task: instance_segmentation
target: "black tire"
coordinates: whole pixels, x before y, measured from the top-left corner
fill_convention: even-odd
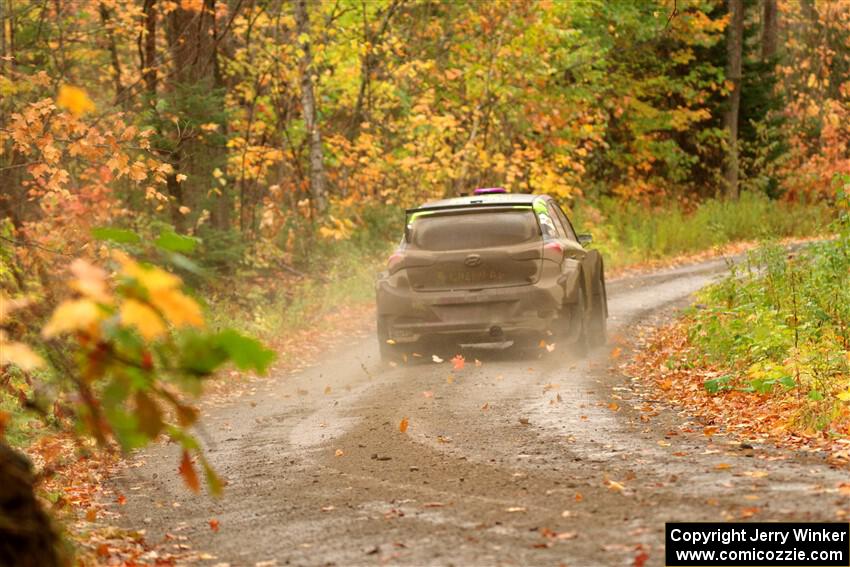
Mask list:
[[[597,279],[594,283],[593,299],[587,323],[587,338],[588,344],[592,347],[604,346],[607,342],[607,321],[606,296],[603,277],[600,269],[597,275]]]
[[[397,345],[391,343],[385,319],[382,317],[378,317],[377,324],[377,336],[381,361],[384,362],[397,362],[402,359],[401,349],[399,349]]]
[[[576,302],[564,306],[564,312],[561,318],[562,322],[558,334],[558,341],[564,343],[570,353],[579,357],[583,357],[587,354],[588,348],[587,321],[587,297],[583,286],[579,285]]]

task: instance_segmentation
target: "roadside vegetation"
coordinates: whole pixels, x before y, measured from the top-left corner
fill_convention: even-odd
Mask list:
[[[723,281],[700,292],[697,305],[684,315],[683,320],[658,332],[633,369],[634,374],[652,376],[657,386],[676,402],[694,408],[710,420],[726,424],[740,435],[751,438],[765,436],[785,443],[808,439],[811,445],[829,447],[837,459],[850,460],[847,444],[850,439],[850,214],[850,176],[836,176],[838,218],[832,225],[834,234],[826,239],[792,251],[771,241],[749,254],[745,262],[732,266],[730,273]]]

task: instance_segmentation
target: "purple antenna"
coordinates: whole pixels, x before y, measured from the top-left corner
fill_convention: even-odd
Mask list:
[[[488,188],[478,188],[473,191],[473,195],[496,194],[500,194],[507,193],[506,189],[502,187],[490,187]]]

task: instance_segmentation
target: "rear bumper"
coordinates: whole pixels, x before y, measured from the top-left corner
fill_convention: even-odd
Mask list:
[[[543,333],[550,329],[553,321],[559,316],[564,300],[564,288],[556,277],[543,279],[534,284],[519,286],[473,290],[420,292],[407,288],[392,287],[385,277],[377,281],[377,303],[378,317],[382,318],[390,339],[398,343],[410,343],[425,338],[441,338],[479,342],[516,338],[526,335]]]

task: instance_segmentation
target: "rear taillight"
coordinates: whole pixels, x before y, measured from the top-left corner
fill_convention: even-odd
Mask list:
[[[396,251],[388,258],[387,265],[387,270],[391,273],[395,271],[399,268],[403,261],[405,257],[402,252]]]
[[[550,241],[545,244],[543,248],[543,252],[544,258],[557,262],[561,262],[563,258],[564,250],[563,246],[557,241]]]
[[[553,241],[545,244],[544,246],[544,250],[553,252],[559,254],[563,254],[564,249],[562,245],[557,241]]]

